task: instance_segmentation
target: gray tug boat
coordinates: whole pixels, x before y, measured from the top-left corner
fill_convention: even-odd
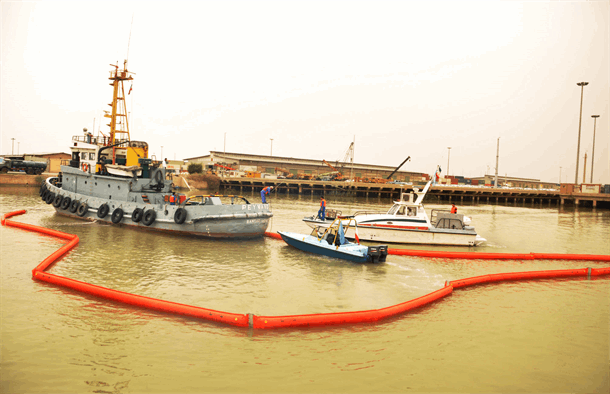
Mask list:
[[[95,137],[85,129],[84,135],[72,137],[72,156],[69,165],[62,165],[58,177],[48,178],[40,190],[40,196],[48,204],[52,204],[58,214],[79,219],[94,220],[144,229],[211,238],[250,238],[264,235],[272,215],[269,204],[252,204],[242,196],[201,195],[188,197],[175,191],[172,180],[166,178],[166,169],[161,166],[162,162],[148,158],[148,143],[130,140],[123,82],[134,79],[125,62],[123,70],[114,64],[109,78],[113,87],[112,111],[104,116],[110,118],[110,131],[108,136],[102,134]]]

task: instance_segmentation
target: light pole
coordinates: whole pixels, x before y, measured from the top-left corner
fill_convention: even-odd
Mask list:
[[[447,171],[446,175],[449,176],[449,171],[450,155],[450,151],[451,147],[446,148],[448,149],[448,158]]]
[[[498,175],[499,157],[499,143],[500,137],[498,137],[497,144],[497,151],[496,162],[495,181],[495,186],[497,189],[498,185]]]
[[[271,144],[270,152],[270,156],[272,156],[272,148],[273,138],[270,138]]]
[[[11,155],[15,154],[14,153],[14,142],[15,138],[11,138],[12,142],[12,146]]]
[[[581,87],[581,96],[580,107],[579,126],[578,139],[577,146],[576,163],[575,180],[575,184],[578,184],[578,174],[579,160],[580,142],[581,132],[582,110],[583,96],[584,90],[584,86],[588,85],[588,82],[580,82],[576,84]]]
[[[591,160],[591,170],[590,183],[593,183],[593,176],[594,158],[595,138],[596,126],[596,122],[597,118],[601,115],[592,115],[592,118],[594,118],[594,125],[593,144]]]

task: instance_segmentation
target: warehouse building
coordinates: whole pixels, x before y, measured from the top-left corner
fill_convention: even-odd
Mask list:
[[[199,163],[207,170],[213,170],[220,175],[235,176],[246,176],[255,174],[259,177],[296,177],[313,178],[321,176],[331,176],[337,172],[341,174],[343,179],[385,179],[395,171],[395,167],[355,163],[348,163],[335,161],[325,162],[321,160],[315,160],[286,157],[257,155],[237,153],[210,151],[209,155],[194,157],[185,159],[185,165],[193,163]],[[399,182],[418,182],[428,180],[430,175],[417,172],[399,171],[392,174],[392,179]]]

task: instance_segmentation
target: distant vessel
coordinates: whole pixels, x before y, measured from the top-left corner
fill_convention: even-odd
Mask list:
[[[175,193],[172,181],[166,178],[166,170],[161,166],[161,162],[148,158],[148,143],[130,140],[123,82],[134,79],[125,62],[123,70],[113,64],[109,79],[113,88],[112,111],[104,116],[110,118],[110,134],[95,137],[85,129],[85,135],[73,136],[71,145],[72,157],[68,166],[62,164],[59,176],[47,179],[41,188],[40,194],[47,204],[52,204],[58,214],[81,219],[95,220],[145,229],[213,238],[244,238],[262,236],[266,230],[272,213],[268,204],[251,204],[242,196],[196,196],[188,198],[182,194]]]
[[[422,204],[424,198],[430,186],[429,181],[421,193],[416,189],[410,193],[402,193],[400,201],[395,201],[393,206],[385,213],[363,212],[357,212],[353,215],[357,223],[360,239],[365,241],[412,244],[475,246],[487,241],[477,234],[469,218],[461,214],[453,214],[445,210],[433,210],[430,220]],[[302,220],[312,228],[328,227],[330,221],[311,216]]]

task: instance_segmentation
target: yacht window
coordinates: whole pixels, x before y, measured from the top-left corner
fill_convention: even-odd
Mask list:
[[[398,211],[397,214],[400,215],[405,215],[405,208],[406,208],[405,206],[401,206]]]
[[[399,205],[394,205],[393,208],[392,206],[388,212],[388,214],[392,214],[391,215],[395,214],[399,207]]]
[[[81,155],[82,160],[87,160],[87,152],[82,152]]]
[[[89,160],[95,160],[95,154],[92,152],[90,152],[89,155]]]
[[[416,208],[408,208],[407,215],[410,216],[416,216]]]

